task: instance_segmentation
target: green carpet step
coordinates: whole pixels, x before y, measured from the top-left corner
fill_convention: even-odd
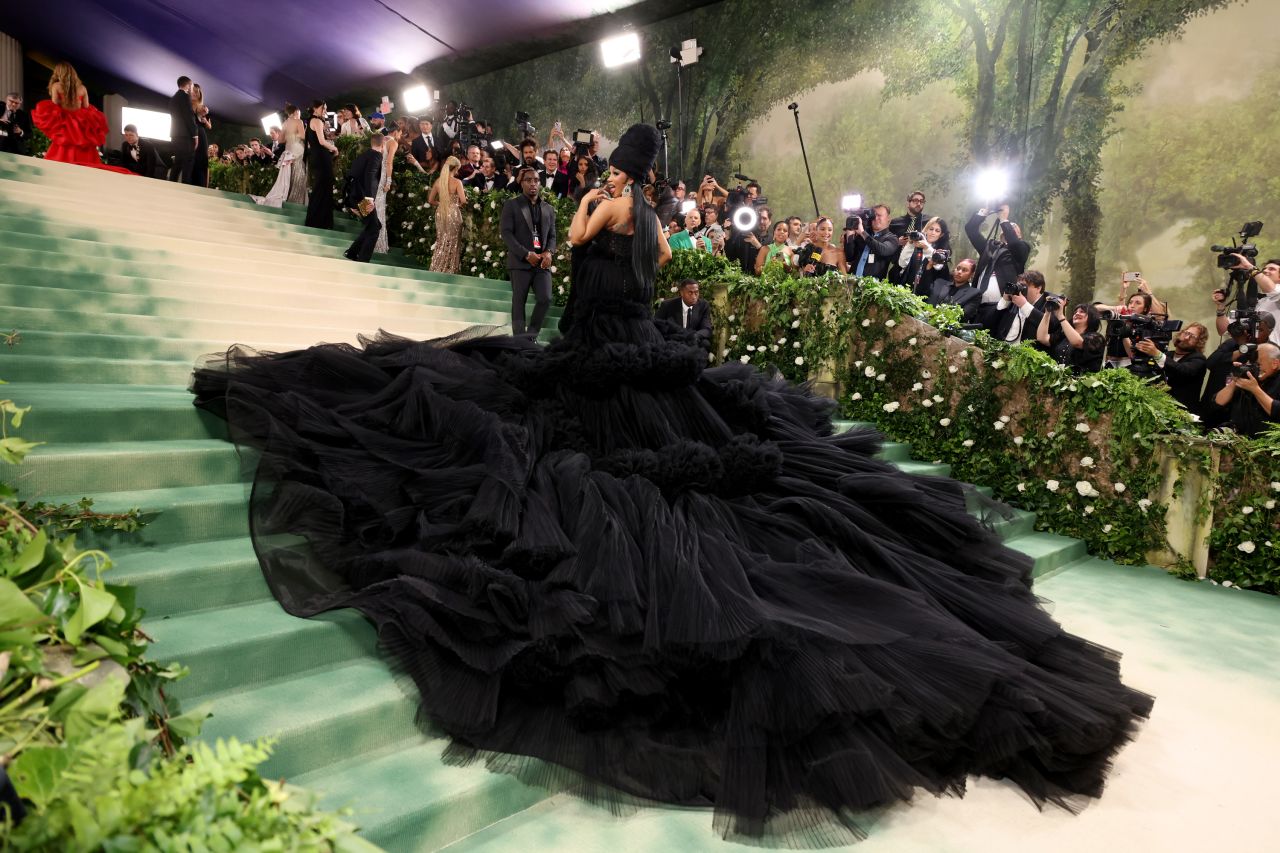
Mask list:
[[[244,689],[351,660],[376,657],[375,632],[362,615],[353,610],[341,610],[306,619],[287,614],[274,598],[213,610],[202,610],[142,621],[142,629],[154,639],[147,653],[156,661],[178,661],[191,668],[191,674],[175,685],[173,691],[182,698],[203,695],[234,689]],[[200,589],[188,589],[194,605],[200,605]]]
[[[138,603],[152,619],[203,609],[222,608],[270,599],[271,594],[263,576],[250,538],[241,537],[203,542],[169,544],[151,548],[125,548],[113,550],[111,556],[114,565],[108,577],[112,583],[127,583],[136,589]]]
[[[886,461],[891,461],[895,463],[910,461],[910,444],[887,440],[882,443],[880,451],[876,454],[876,458]]]
[[[1034,560],[1033,577],[1038,577],[1066,565],[1077,561],[1087,556],[1087,544],[1080,540],[1045,532],[1033,532],[1005,539],[1003,544],[1030,557]]]
[[[23,493],[58,494],[79,490],[91,495],[101,493],[240,482],[246,478],[240,455],[232,444],[215,438],[153,441],[125,441],[43,445],[34,449],[20,466],[6,466],[0,462],[0,478],[17,486]],[[256,457],[248,460],[247,464],[256,465]]]
[[[923,476],[949,477],[951,469],[951,465],[944,463],[931,463],[908,459],[906,460],[893,460],[892,464],[900,470],[906,473]]]
[[[20,331],[21,336],[18,348],[9,351],[14,354],[88,357],[161,360],[194,360],[201,355],[226,349],[227,341],[218,339],[169,338],[135,335],[112,335],[84,332],[68,332],[34,329],[24,326]],[[4,353],[0,351],[0,364],[4,363]]]
[[[232,736],[242,740],[276,737],[275,754],[262,766],[263,777],[290,779],[344,759],[410,739],[418,732],[415,719],[418,702],[411,683],[402,687],[382,660],[362,659],[245,689],[239,688],[218,694],[183,699],[185,708],[206,700],[212,703],[214,716],[205,722],[201,737],[207,741]],[[385,780],[390,785],[415,785],[417,780]]]
[[[13,383],[0,387],[0,395],[32,409],[25,417],[20,434],[28,440],[57,444],[90,442],[202,439],[226,437],[225,422],[193,407],[190,393],[182,386],[117,386],[65,383]],[[5,370],[8,361],[0,350],[0,380],[9,378]]]
[[[70,190],[24,184],[0,178],[0,210],[38,210],[40,215],[25,228],[16,228],[6,221],[0,229],[45,234],[44,225],[56,223],[72,228],[119,228],[121,204],[147,211],[148,215],[130,224],[133,233],[163,236],[180,233],[214,243],[268,246],[289,245],[303,251],[345,250],[355,238],[344,232],[307,228],[279,218],[268,219],[231,207],[206,208],[196,207],[183,200],[168,204],[157,204],[150,200],[96,197],[80,189]]]
[[[352,808],[354,812],[350,819],[360,827],[360,836],[390,851],[434,851],[462,839],[491,824],[519,812],[549,796],[545,789],[524,783],[509,774],[486,771],[483,764],[461,767],[447,764],[441,759],[446,739],[416,737],[397,743],[376,752],[362,755],[294,777],[292,782],[321,795],[321,806],[331,809]]]
[[[1004,542],[1035,533],[1035,513],[1007,506],[1003,510],[1010,515],[1006,518],[999,515],[995,515],[989,519],[991,526]]]
[[[148,523],[140,530],[131,533],[79,531],[76,540],[83,547],[99,547],[111,553],[120,548],[153,546],[248,536],[248,483],[221,484],[93,494],[94,510],[101,513],[122,513],[134,508],[141,510]],[[52,503],[74,503],[87,494],[78,490],[60,495],[26,494],[26,499],[40,499]]]
[[[174,299],[212,303],[267,305],[280,308],[305,307],[320,310],[346,310],[348,306],[391,302],[429,307],[440,316],[463,316],[459,312],[510,313],[510,293],[491,288],[447,285],[439,282],[397,281],[358,275],[344,276],[326,285],[318,293],[315,280],[297,273],[271,278],[252,273],[215,274],[208,270],[192,270],[186,280],[141,277],[134,269],[128,274],[106,273],[105,264],[93,272],[70,272],[11,266],[0,269],[0,288],[15,288],[11,302],[36,306],[59,307],[39,300],[32,290],[55,291],[54,296],[107,301],[112,294],[139,299]]]
[[[188,380],[192,366],[191,361],[167,361],[136,359],[107,359],[66,356],[5,355],[0,363],[0,372],[16,381],[44,383],[71,382],[89,382],[109,384],[183,384]]]

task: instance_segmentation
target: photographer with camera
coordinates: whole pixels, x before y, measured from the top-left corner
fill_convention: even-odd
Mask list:
[[[1065,312],[1067,300],[1058,294],[1045,294],[1044,307],[1036,334],[1036,341],[1048,351],[1053,358],[1061,364],[1067,365],[1077,374],[1096,372],[1102,370],[1105,347],[1105,341],[1098,331],[1102,318],[1092,305],[1078,304],[1068,319]]]
[[[1226,426],[1242,435],[1251,437],[1262,431],[1268,423],[1280,423],[1280,346],[1269,342],[1258,345],[1256,352],[1257,362],[1235,363],[1224,388],[1216,394],[1214,402],[1219,407],[1227,410]]]
[[[1201,411],[1200,406],[1201,392],[1207,367],[1207,360],[1203,353],[1208,337],[1208,328],[1199,323],[1193,323],[1180,331],[1173,340],[1173,354],[1166,353],[1150,338],[1143,338],[1136,344],[1135,349],[1152,360],[1154,367],[1160,371],[1168,385],[1170,394],[1190,412],[1200,417]]]
[[[1241,271],[1256,283],[1259,295],[1256,305],[1256,311],[1269,313],[1280,317],[1280,260],[1270,259],[1261,267],[1256,266],[1253,261],[1242,254],[1234,253],[1230,255],[1238,262],[1230,269]],[[1220,333],[1224,333],[1230,321],[1224,301],[1218,305],[1216,324],[1219,328]],[[1274,327],[1268,340],[1274,344],[1280,345],[1280,331]]]
[[[1024,269],[1030,254],[1030,246],[1022,238],[1019,226],[1009,220],[1009,205],[1003,204],[996,210],[998,235],[989,239],[983,233],[982,229],[991,212],[984,208],[979,210],[966,222],[965,232],[971,243],[979,253],[974,285],[980,290],[985,323],[991,320],[989,316],[1001,300],[1007,288],[1013,285]]]
[[[1026,270],[1011,283],[1003,287],[999,301],[987,311],[986,316],[982,321],[985,328],[998,340],[1015,343],[1021,340],[1035,341],[1045,307],[1044,289],[1045,281],[1043,274],[1036,270]]]
[[[886,279],[890,266],[900,250],[897,238],[889,229],[891,211],[887,205],[880,204],[848,212],[842,234],[845,266],[852,275]]]
[[[1237,320],[1230,323],[1226,329],[1226,336],[1218,347],[1207,359],[1207,379],[1200,403],[1201,416],[1205,426],[1211,428],[1219,425],[1226,418],[1226,413],[1214,405],[1214,398],[1225,386],[1233,368],[1233,363],[1244,355],[1256,350],[1257,345],[1268,341],[1276,326],[1274,314],[1264,311],[1257,314],[1257,321],[1252,328]]]
[[[935,217],[926,221],[921,230],[910,229],[900,241],[902,248],[898,256],[896,266],[891,275],[891,281],[909,288],[917,295],[927,298],[931,293],[934,280],[939,277],[949,279],[951,275],[949,264],[950,257],[948,229],[944,220]]]

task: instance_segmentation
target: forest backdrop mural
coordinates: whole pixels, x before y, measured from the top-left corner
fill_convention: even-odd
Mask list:
[[[446,96],[464,100],[513,139],[515,111],[527,111],[544,144],[553,123],[602,131],[606,147],[631,122],[671,119],[669,171],[695,181],[709,171],[725,183],[735,171],[759,180],[776,215],[815,215],[790,102],[796,102],[820,212],[838,217],[841,195],[854,191],[898,209],[913,188],[928,193],[927,211],[947,218],[954,232],[982,202],[972,191],[975,171],[998,163],[1011,169],[1013,214],[1037,248],[1032,262],[1073,299],[1114,297],[1122,270],[1140,270],[1186,320],[1210,317],[1209,292],[1217,277],[1209,244],[1225,241],[1246,219],[1270,221],[1260,240],[1264,254],[1280,223],[1273,189],[1280,180],[1280,159],[1270,143],[1277,118],[1266,110],[1280,80],[1280,57],[1256,47],[1258,35],[1280,28],[1280,4],[1223,0],[944,0],[934,2],[812,0],[799,14],[765,0],[738,0],[711,5],[642,29],[643,59],[629,66],[605,68],[594,43],[449,85]],[[692,37],[704,49],[698,61],[677,75],[669,50]]]

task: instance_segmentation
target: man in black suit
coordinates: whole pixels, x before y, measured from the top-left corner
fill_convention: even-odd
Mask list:
[[[517,178],[522,194],[506,202],[501,212],[500,227],[503,240],[508,249],[507,266],[512,286],[512,332],[517,336],[527,334],[536,338],[551,303],[551,273],[552,255],[556,247],[556,225],[554,208],[541,198],[539,172],[525,166],[518,171]],[[530,288],[535,292],[535,307],[527,328],[525,324],[525,304]]]
[[[712,332],[709,303],[700,298],[700,283],[693,279],[685,279],[680,283],[678,295],[663,301],[655,313],[655,320],[665,320],[694,333],[699,344],[705,349],[710,349]]]
[[[372,255],[382,226],[373,203],[377,193],[382,166],[385,137],[380,134],[370,136],[370,148],[359,155],[348,168],[347,175],[349,183],[344,203],[362,213],[367,209],[363,220],[364,226],[361,232],[345,253],[346,258],[359,262],[368,262]]]
[[[191,101],[192,80],[188,77],[182,76],[177,79],[178,89],[171,98],[170,108],[171,126],[170,134],[173,157],[173,163],[169,177],[170,182],[190,183],[199,141],[199,132]],[[203,156],[205,152],[198,152]]]
[[[1032,268],[1023,272],[1014,282],[1021,287],[1010,288],[1016,292],[1002,293],[1000,299],[981,321],[986,329],[998,340],[1014,343],[1021,341],[1035,341],[1045,307],[1044,295],[1045,281],[1043,274]]]
[[[980,293],[971,285],[976,263],[972,258],[964,258],[957,263],[950,279],[939,277],[932,282],[929,303],[936,306],[947,304],[959,305],[963,311],[962,322],[971,324],[977,323]]]
[[[11,92],[6,97],[3,112],[0,116],[0,151],[23,155],[28,154],[28,147],[32,134],[32,127],[29,113],[22,108],[22,98],[19,93]]]
[[[890,267],[900,251],[896,236],[889,230],[891,210],[888,206],[882,204],[873,206],[874,215],[870,234],[865,228],[860,217],[855,220],[853,229],[844,229],[843,236],[845,258],[851,275],[872,277],[882,279],[887,277]]]
[[[1008,219],[1009,205],[1002,205],[997,212],[999,235],[990,239],[983,235],[982,228],[990,213],[984,209],[974,214],[965,225],[965,232],[974,248],[980,252],[974,284],[981,294],[983,323],[990,321],[990,314],[1002,297],[1002,291],[1015,282],[1024,269],[1030,254],[1030,246],[1022,239],[1020,228]]]
[[[129,124],[124,127],[123,140],[120,152],[123,166],[138,175],[152,178],[156,177],[160,164],[160,160],[152,143],[140,138],[135,125]]]
[[[497,170],[494,158],[484,154],[481,160],[480,169],[469,177],[464,183],[469,187],[484,192],[495,190],[507,190],[518,189],[518,186],[510,186],[506,175]]]
[[[428,148],[436,149],[436,142],[433,132],[433,123],[428,119],[422,119],[418,122],[420,134],[414,138],[411,144],[411,154],[418,163],[426,167]]]

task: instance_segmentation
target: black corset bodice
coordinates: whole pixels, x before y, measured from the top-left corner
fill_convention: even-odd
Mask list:
[[[589,276],[589,286],[583,287],[579,298],[594,302],[631,303],[650,308],[654,297],[653,288],[637,281],[632,269],[632,258],[633,236],[604,231],[591,241],[587,250],[588,263],[596,274]]]

